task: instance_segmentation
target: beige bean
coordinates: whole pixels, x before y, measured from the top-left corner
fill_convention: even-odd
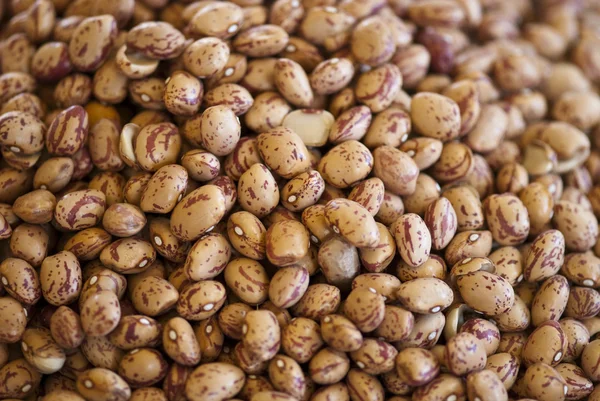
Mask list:
[[[221,220],[225,213],[225,200],[223,192],[220,188],[214,185],[206,185],[192,191],[179,202],[172,211],[170,222],[171,230],[175,236],[181,240],[188,241],[195,240],[205,233],[208,232]],[[189,213],[194,214],[199,220],[190,221],[189,217]],[[202,225],[197,223],[202,221]]]
[[[147,183],[142,193],[139,205],[142,211],[149,213],[156,213],[163,214],[171,212],[182,198],[188,183],[188,173],[184,167],[174,164],[168,164],[161,167],[153,174],[151,179]]]
[[[33,394],[40,384],[42,376],[37,370],[24,359],[20,358],[9,362],[0,369],[0,374],[11,379],[5,381],[0,387],[0,396],[6,399],[20,399],[25,398]]]
[[[21,303],[27,305],[33,305],[41,298],[42,292],[39,277],[37,271],[28,263],[22,259],[14,258],[6,258],[0,265],[0,281],[4,290],[12,297]]]
[[[344,313],[357,327],[361,332],[369,332],[376,329],[383,322],[385,311],[385,302],[383,296],[377,293],[376,289],[370,288],[356,288],[350,292],[344,304]]]
[[[76,381],[77,391],[87,399],[98,401],[125,401],[129,399],[131,394],[131,390],[128,384],[117,374],[107,369],[101,368],[93,368],[78,376]]]
[[[44,328],[28,328],[23,334],[21,341],[21,349],[26,360],[42,374],[51,374],[59,371],[63,366],[66,360],[66,356],[63,350],[54,340],[49,330]]]
[[[369,150],[364,145],[357,141],[351,140],[337,145],[324,155],[319,162],[318,167],[318,171],[327,183],[337,188],[346,188],[355,184],[366,177],[370,173],[374,163],[373,156]]]
[[[395,366],[398,376],[409,385],[414,386],[418,386],[426,384],[435,378],[439,373],[440,368],[439,363],[431,351],[423,349],[411,348],[407,348],[400,351],[395,358],[396,366]]]
[[[452,304],[454,298],[451,288],[441,280],[434,278],[419,278],[403,283],[398,290],[397,297],[402,306],[411,312],[424,314],[431,313],[436,313],[445,309]]]
[[[355,92],[357,101],[364,104],[371,109],[372,112],[380,112],[390,106],[400,90],[402,83],[402,74],[397,66],[388,63],[382,65],[360,75],[356,83]]]
[[[67,306],[60,306],[53,314],[50,320],[49,328],[53,339],[61,347],[67,349],[73,349],[79,347],[83,341],[85,336],[81,323],[80,316]]]
[[[266,165],[276,173],[285,178],[290,179],[297,175],[306,171],[310,168],[310,160],[308,156],[308,151],[300,136],[292,130],[288,128],[274,128],[258,136],[257,143],[259,152]]]
[[[110,15],[101,15],[94,17],[89,17],[80,22],[73,32],[71,41],[69,43],[69,54],[72,64],[79,70],[84,72],[95,71],[106,59],[109,55],[109,51],[115,40],[118,32],[115,18]]]
[[[431,248],[431,236],[424,221],[416,214],[411,213],[400,216],[394,224],[393,232],[400,255],[403,261],[410,266],[415,267],[422,265],[428,259]]]
[[[494,316],[507,311],[511,308],[514,303],[514,290],[506,280],[491,273],[483,271],[476,271],[458,277],[456,282],[459,292],[467,304],[486,314]]]
[[[417,132],[425,136],[444,141],[448,141],[457,138],[461,130],[461,113],[459,108],[455,101],[448,97],[433,93],[420,93],[413,97],[411,104],[411,110],[412,122]]]
[[[224,273],[225,281],[230,290],[246,303],[253,305],[262,304],[268,297],[269,286],[270,280],[264,267],[257,261],[245,258],[237,258],[228,263],[225,268]]]
[[[486,219],[494,240],[503,245],[515,245],[525,241],[529,233],[529,220],[527,210],[521,201],[515,195],[509,194],[503,194],[501,195],[492,195],[487,197],[483,205]]]
[[[309,373],[312,380],[316,383],[326,385],[338,382],[344,378],[350,369],[350,361],[346,354],[329,348],[324,348],[315,354],[309,364]]]
[[[524,279],[531,282],[543,280],[557,273],[562,265],[564,260],[565,239],[562,232],[555,230],[549,230],[537,236],[531,245],[525,257],[524,273]]]
[[[179,294],[175,287],[166,280],[159,277],[150,276],[142,279],[134,288],[131,296],[135,309],[141,313],[150,316],[156,316],[161,314],[168,310],[176,304],[179,298]]]
[[[260,218],[264,217],[273,211],[279,202],[279,190],[277,185],[273,176],[265,165],[258,163],[253,165],[243,173],[238,182],[238,198],[242,208]]]
[[[334,313],[338,310],[341,300],[341,293],[339,288],[332,285],[316,283],[309,286],[299,302],[294,305],[291,310],[295,315],[312,319],[317,320],[326,315]]]
[[[373,171],[376,177],[380,178],[383,182],[387,190],[397,195],[405,196],[413,194],[416,189],[419,170],[416,164],[408,154],[401,151],[390,146],[384,145],[375,149],[373,153]]]
[[[148,316],[140,315],[129,315],[122,317],[115,329],[107,336],[110,342],[123,350],[131,350],[143,347],[151,347],[157,345],[160,341],[160,337],[162,326],[156,321]]]
[[[564,379],[555,369],[548,365],[543,363],[537,363],[528,368],[523,379],[527,386],[527,391],[529,395],[540,400],[563,400],[568,390],[568,388]]]
[[[116,294],[111,291],[100,291],[88,296],[82,304],[80,310],[80,314],[82,327],[87,336],[105,336],[115,329],[121,317],[121,313],[120,304]]]

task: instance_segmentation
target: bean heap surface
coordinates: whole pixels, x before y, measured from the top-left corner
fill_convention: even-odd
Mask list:
[[[0,400],[62,401],[600,401],[600,267],[600,0],[0,0]]]

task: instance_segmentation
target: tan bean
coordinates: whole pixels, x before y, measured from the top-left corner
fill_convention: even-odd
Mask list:
[[[310,83],[314,92],[320,95],[324,95],[336,93],[346,87],[353,78],[355,71],[353,63],[347,58],[332,58],[321,62],[312,71],[310,77]]]
[[[265,216],[273,211],[279,202],[279,190],[272,175],[265,165],[258,163],[251,166],[240,178],[238,184],[238,197],[242,208],[260,218]]]
[[[24,359],[16,359],[9,362],[0,369],[0,376],[9,378],[8,380],[4,381],[0,387],[0,396],[6,399],[22,399],[27,397],[32,394],[38,389],[42,376],[37,370]]]
[[[253,103],[252,95],[243,87],[239,85],[231,83],[225,83],[213,88],[205,93],[203,101],[207,107],[221,105],[229,107],[238,116],[244,114],[252,107]]]
[[[123,316],[114,330],[107,336],[111,343],[123,350],[131,350],[143,347],[149,347],[157,345],[160,341],[160,336],[162,327],[158,322],[148,316],[140,315],[131,315],[127,316]]]
[[[398,376],[409,385],[414,386],[420,386],[426,384],[435,378],[439,373],[440,368],[439,363],[431,351],[423,349],[411,348],[407,348],[400,351],[395,358],[396,366],[395,366]]]
[[[22,259],[14,258],[6,258],[0,265],[0,281],[4,290],[12,297],[21,303],[27,305],[35,304],[42,297],[42,292],[39,277],[37,271],[28,263]]]
[[[225,281],[230,290],[246,303],[253,305],[260,304],[268,298],[269,285],[270,281],[268,276],[263,266],[257,261],[245,258],[237,258],[228,263],[225,268],[224,273]]]
[[[366,289],[362,288],[355,288],[348,296],[344,305],[344,314],[363,332],[369,332],[376,329],[383,322],[385,311],[385,302],[382,295],[378,294],[373,288]]]
[[[18,301],[10,297],[5,296],[0,298],[0,311],[2,311],[2,325],[0,329],[0,339],[6,343],[15,343],[20,340],[26,328],[27,322],[27,312]]]
[[[302,138],[289,128],[275,128],[259,135],[257,138],[257,143],[259,152],[266,165],[276,173],[285,178],[290,179],[297,175],[306,171],[310,168],[310,160],[308,156],[308,151],[302,140]]]
[[[202,114],[199,127],[202,146],[210,152],[218,156],[225,156],[233,152],[240,138],[241,129],[239,119],[231,108],[226,105],[215,105],[206,109]]]
[[[461,115],[460,110],[455,101],[447,97],[433,93],[420,93],[413,97],[411,104],[411,110],[412,122],[417,132],[425,136],[444,141],[448,141],[458,137],[461,129]]]
[[[91,363],[94,367],[108,369],[115,372],[118,368],[118,365],[124,354],[124,352],[111,343],[105,336],[99,336],[91,337],[87,336],[84,340],[80,348],[84,358]],[[82,376],[80,375],[73,375],[73,378]]]
[[[281,202],[288,210],[295,211],[300,211],[315,204],[319,200],[325,189],[325,182],[317,170],[311,170],[299,174],[286,183],[286,185],[282,188],[280,193],[281,197]]]
[[[279,26],[266,24],[254,27],[248,29],[236,36],[233,42],[233,46],[236,51],[242,54],[252,57],[265,57],[272,56],[281,52],[287,45],[289,37],[286,31]]]
[[[110,206],[105,212],[103,216],[102,224],[108,233],[119,237],[123,237],[135,235],[143,229],[146,223],[146,218],[143,212],[138,207],[123,203],[117,203]]]
[[[316,383],[326,385],[338,382],[344,378],[348,372],[350,367],[350,361],[345,353],[328,348],[324,348],[315,354],[309,364],[309,373],[312,380]]]
[[[185,42],[184,36],[176,29],[168,23],[164,22],[153,22],[142,23],[137,25],[127,33],[126,41],[127,47],[133,51],[138,52],[147,58],[160,60],[169,59],[176,57],[183,51]]]
[[[269,378],[275,389],[282,391],[295,397],[300,398],[306,393],[306,381],[302,369],[298,363],[291,358],[283,355],[277,355],[269,364]]]
[[[403,261],[410,266],[415,267],[419,266],[425,262],[429,256],[431,245],[431,236],[424,221],[416,214],[410,213],[401,216],[395,221],[394,225],[393,232],[400,255]]]
[[[502,245],[515,245],[525,241],[529,232],[529,222],[527,210],[523,204],[516,196],[509,194],[493,195],[486,198],[484,205],[484,210],[486,218],[494,239]]]
[[[523,379],[527,386],[527,393],[531,396],[541,400],[564,400],[564,397],[568,390],[568,388],[564,379],[555,369],[548,365],[543,363],[536,363],[528,368]]]
[[[141,313],[150,316],[156,316],[165,312],[174,306],[178,302],[179,294],[175,287],[166,280],[159,277],[150,276],[142,279],[135,287],[132,293],[131,298],[136,310]]]
[[[63,350],[53,339],[49,330],[44,328],[28,328],[23,334],[21,341],[21,349],[26,360],[41,373],[46,374],[51,374],[59,371],[63,366],[66,360],[65,354]]]
[[[412,312],[424,314],[431,313],[436,313],[447,308],[454,300],[453,294],[451,288],[441,280],[434,278],[418,278],[404,283],[399,287],[397,297],[403,307]]]
[[[491,252],[492,236],[489,231],[464,231],[455,236],[446,249],[445,256],[446,262],[449,264],[454,264],[465,258],[472,257],[486,257]]]
[[[387,190],[397,195],[405,196],[413,194],[416,189],[419,170],[412,158],[408,154],[386,145],[375,148],[373,155],[373,171],[376,177],[380,178],[383,182]]]
[[[221,220],[225,213],[225,200],[223,192],[220,188],[214,185],[206,185],[192,191],[179,202],[173,210],[170,221],[171,226],[171,230],[176,237],[184,241],[197,240],[200,236],[209,231]],[[200,219],[197,221],[190,221],[188,213],[192,213]],[[197,224],[199,220],[202,224]]]
[[[188,181],[188,173],[184,167],[174,164],[168,164],[158,169],[147,183],[142,193],[139,205],[142,211],[150,213],[158,213],[163,214],[171,212],[184,195]]]
[[[266,361],[272,358],[278,352],[281,342],[281,337],[280,328],[276,317],[272,312],[265,310],[260,310],[256,311],[251,311],[246,314],[244,324],[242,331],[243,335],[242,340],[243,345],[247,350],[251,358],[261,361]]]
[[[273,276],[269,285],[269,298],[276,307],[286,308],[293,306],[298,303],[307,290],[309,283],[309,273],[304,267],[285,267],[278,270]]]
[[[530,335],[523,347],[522,354],[522,361],[527,367],[536,363],[545,363],[552,366],[555,366],[560,363],[566,351],[567,341],[563,331],[558,322],[554,321],[546,321],[538,326]]]
[[[87,399],[98,401],[125,401],[130,398],[131,392],[129,385],[117,374],[107,369],[101,368],[94,368],[85,372],[77,377],[77,391]]]
[[[514,290],[506,280],[491,273],[483,271],[476,271],[458,277],[456,282],[459,292],[467,304],[476,308],[482,312],[493,316],[508,311],[514,302]]]
[[[318,171],[327,183],[337,188],[346,188],[355,184],[366,177],[370,173],[374,163],[373,156],[369,150],[358,141],[350,140],[337,145],[324,155],[319,162]]]
[[[66,305],[74,301],[79,297],[82,286],[82,278],[80,265],[74,254],[68,251],[62,251],[54,255],[46,257],[41,265],[40,274],[40,278],[42,293],[45,299],[50,303],[57,306]]]
[[[194,76],[186,71],[179,70],[172,73],[167,79],[163,98],[166,109],[173,114],[179,116],[185,116],[190,117],[197,113],[200,107],[204,91],[202,82]]]
[[[308,362],[319,349],[323,346],[324,342],[321,336],[321,330],[318,323],[310,319],[302,317],[298,317],[291,321],[288,325],[283,328],[281,335],[281,346],[283,351],[299,363],[303,363]]]
[[[229,244],[226,239],[222,235],[214,233],[210,233],[200,239],[190,248],[186,258],[184,267],[186,276],[190,279],[195,281],[205,279],[209,279],[215,277],[222,271],[223,271],[231,256],[231,249]],[[159,242],[164,242],[161,236]],[[155,236],[154,240],[157,241]]]
[[[69,54],[72,64],[79,70],[84,72],[95,71],[106,59],[109,55],[109,51],[115,40],[117,35],[117,24],[115,18],[110,15],[100,15],[98,16],[85,18],[77,27],[73,32],[71,41],[69,43]]]
[[[318,283],[310,285],[298,303],[292,307],[291,311],[295,315],[312,319],[317,320],[326,315],[334,313],[338,310],[341,300],[341,296],[340,289],[332,285]]]
[[[177,304],[177,312],[183,317],[188,320],[203,320],[215,314],[224,305],[226,293],[225,288],[221,283],[215,281],[207,280],[191,284],[183,288],[179,297]]]
[[[12,153],[29,155],[40,151],[43,147],[43,141],[44,135],[51,135],[51,132],[46,133],[45,125],[35,115],[20,111],[10,111],[0,116],[0,144],[9,148]]]
[[[156,124],[151,124],[143,126],[135,138],[134,145],[134,156],[137,163],[143,170],[147,171],[154,172],[166,165],[174,163],[177,159],[181,144],[181,137],[176,126],[170,123],[160,123]]]
[[[60,306],[53,314],[50,320],[49,328],[53,339],[60,347],[67,349],[73,349],[79,347],[83,341],[85,336],[81,323],[80,316],[67,306]]]
[[[558,272],[563,263],[564,258],[565,239],[561,231],[556,230],[549,230],[537,236],[533,242],[526,255],[524,269],[523,273],[525,280],[532,282],[536,281],[540,281],[552,276]]]
[[[120,362],[119,367],[119,375],[129,383],[132,387],[143,387],[150,386],[162,380],[167,372],[168,364],[157,350],[146,348],[142,348],[133,350],[126,354]]]

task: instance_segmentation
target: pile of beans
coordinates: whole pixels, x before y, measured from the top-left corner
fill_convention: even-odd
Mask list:
[[[0,399],[36,401],[526,401],[600,400],[600,264],[600,95],[600,0],[0,0]]]

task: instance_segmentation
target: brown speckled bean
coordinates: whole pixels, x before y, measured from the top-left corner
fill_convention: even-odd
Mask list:
[[[2,311],[2,325],[0,328],[0,339],[6,343],[15,343],[20,340],[26,328],[27,322],[27,311],[23,308],[19,302],[8,296],[0,297],[0,311]]]
[[[73,32],[71,41],[69,43],[69,55],[72,63],[78,71],[86,72],[95,71],[106,59],[117,35],[117,24],[115,18],[110,15],[102,15],[94,17],[89,17],[80,22]]]
[[[9,295],[25,305],[30,305],[34,304],[41,298],[42,294],[40,283],[37,271],[28,263],[22,259],[14,258],[6,258],[0,265],[0,280],[2,287]]]
[[[416,214],[410,213],[400,216],[394,223],[393,233],[402,260],[410,266],[416,267],[421,265],[426,261],[429,256],[432,242],[430,233],[423,219]]]
[[[158,322],[148,316],[140,315],[130,315],[128,316],[123,316],[117,326],[108,336],[109,341],[123,350],[131,350],[143,347],[149,347],[154,346],[160,342],[161,326]]]
[[[131,296],[133,305],[138,312],[150,316],[157,316],[171,309],[177,302],[179,298],[179,293],[172,284],[162,278],[153,276],[149,276],[142,279],[134,288]]]
[[[326,315],[336,312],[339,307],[341,300],[341,296],[340,289],[331,285],[318,283],[310,285],[298,303],[292,307],[291,311],[294,315],[317,320]]]
[[[127,33],[126,42],[129,49],[140,53],[146,57],[152,59],[161,60],[170,59],[178,56],[184,50],[185,38],[178,30],[168,23],[157,21],[140,23]]]
[[[37,370],[24,359],[15,359],[0,368],[0,376],[8,378],[0,386],[0,396],[6,399],[22,399],[34,393],[37,389],[40,383],[42,376]]]
[[[41,265],[40,274],[40,281],[43,295],[45,300],[51,304],[57,306],[66,305],[76,300],[79,295],[82,288],[82,275],[80,265],[74,254],[68,251],[62,251],[54,255],[46,257]]]
[[[188,241],[195,240],[210,230],[221,220],[225,213],[225,200],[223,192],[220,188],[214,185],[205,185],[193,191],[183,198],[176,206],[172,212],[170,222],[171,230],[175,236],[181,240]],[[195,221],[191,221],[188,216],[193,213],[199,220]]]
[[[73,349],[79,347],[83,341],[85,336],[79,315],[67,306],[60,306],[53,314],[50,320],[50,327],[49,327],[53,340],[61,347],[67,349]]]
[[[370,173],[373,166],[373,156],[369,150],[364,145],[357,141],[351,140],[337,145],[324,155],[319,162],[318,169],[324,180],[329,184],[337,188],[346,188],[355,184],[365,178]]]
[[[485,271],[476,271],[457,277],[456,284],[461,295],[467,304],[486,314],[493,316],[508,311],[514,303],[515,296],[513,288],[506,280],[501,277]]]
[[[402,82],[402,75],[398,67],[392,64],[384,64],[360,75],[356,83],[355,92],[357,101],[364,104],[371,109],[372,112],[380,112],[390,106],[395,98],[399,93]]]
[[[188,172],[184,167],[174,164],[168,164],[158,169],[147,183],[142,193],[140,200],[140,207],[142,211],[149,213],[154,213],[165,214],[171,212],[176,205],[182,198],[188,183]]]
[[[45,135],[51,135],[47,133],[44,124],[36,116],[22,111],[11,111],[0,115],[0,145],[9,147],[10,151],[16,154],[32,154],[40,151],[43,147],[43,139]]]
[[[121,378],[118,374],[110,370],[103,368],[93,368],[85,372],[77,377],[77,391],[87,399],[103,400],[108,401],[125,401],[129,399],[132,391],[126,381]]]
[[[203,320],[217,313],[224,303],[226,294],[225,287],[220,283],[215,281],[207,280],[194,283],[187,286],[182,290],[177,303],[177,311],[180,315],[188,320]]]
[[[426,384],[435,378],[439,373],[440,368],[439,363],[432,352],[424,349],[412,348],[406,348],[399,352],[395,359],[396,364],[395,367],[399,377],[409,385],[414,386],[418,386]]]
[[[374,330],[381,324],[384,318],[385,310],[385,301],[383,296],[377,293],[376,289],[370,288],[355,288],[348,296],[344,305],[344,314],[356,325],[358,329],[364,333]]]
[[[260,218],[264,217],[273,211],[279,202],[279,189],[272,174],[265,165],[258,163],[253,165],[243,173],[238,182],[238,198],[242,208]]]

